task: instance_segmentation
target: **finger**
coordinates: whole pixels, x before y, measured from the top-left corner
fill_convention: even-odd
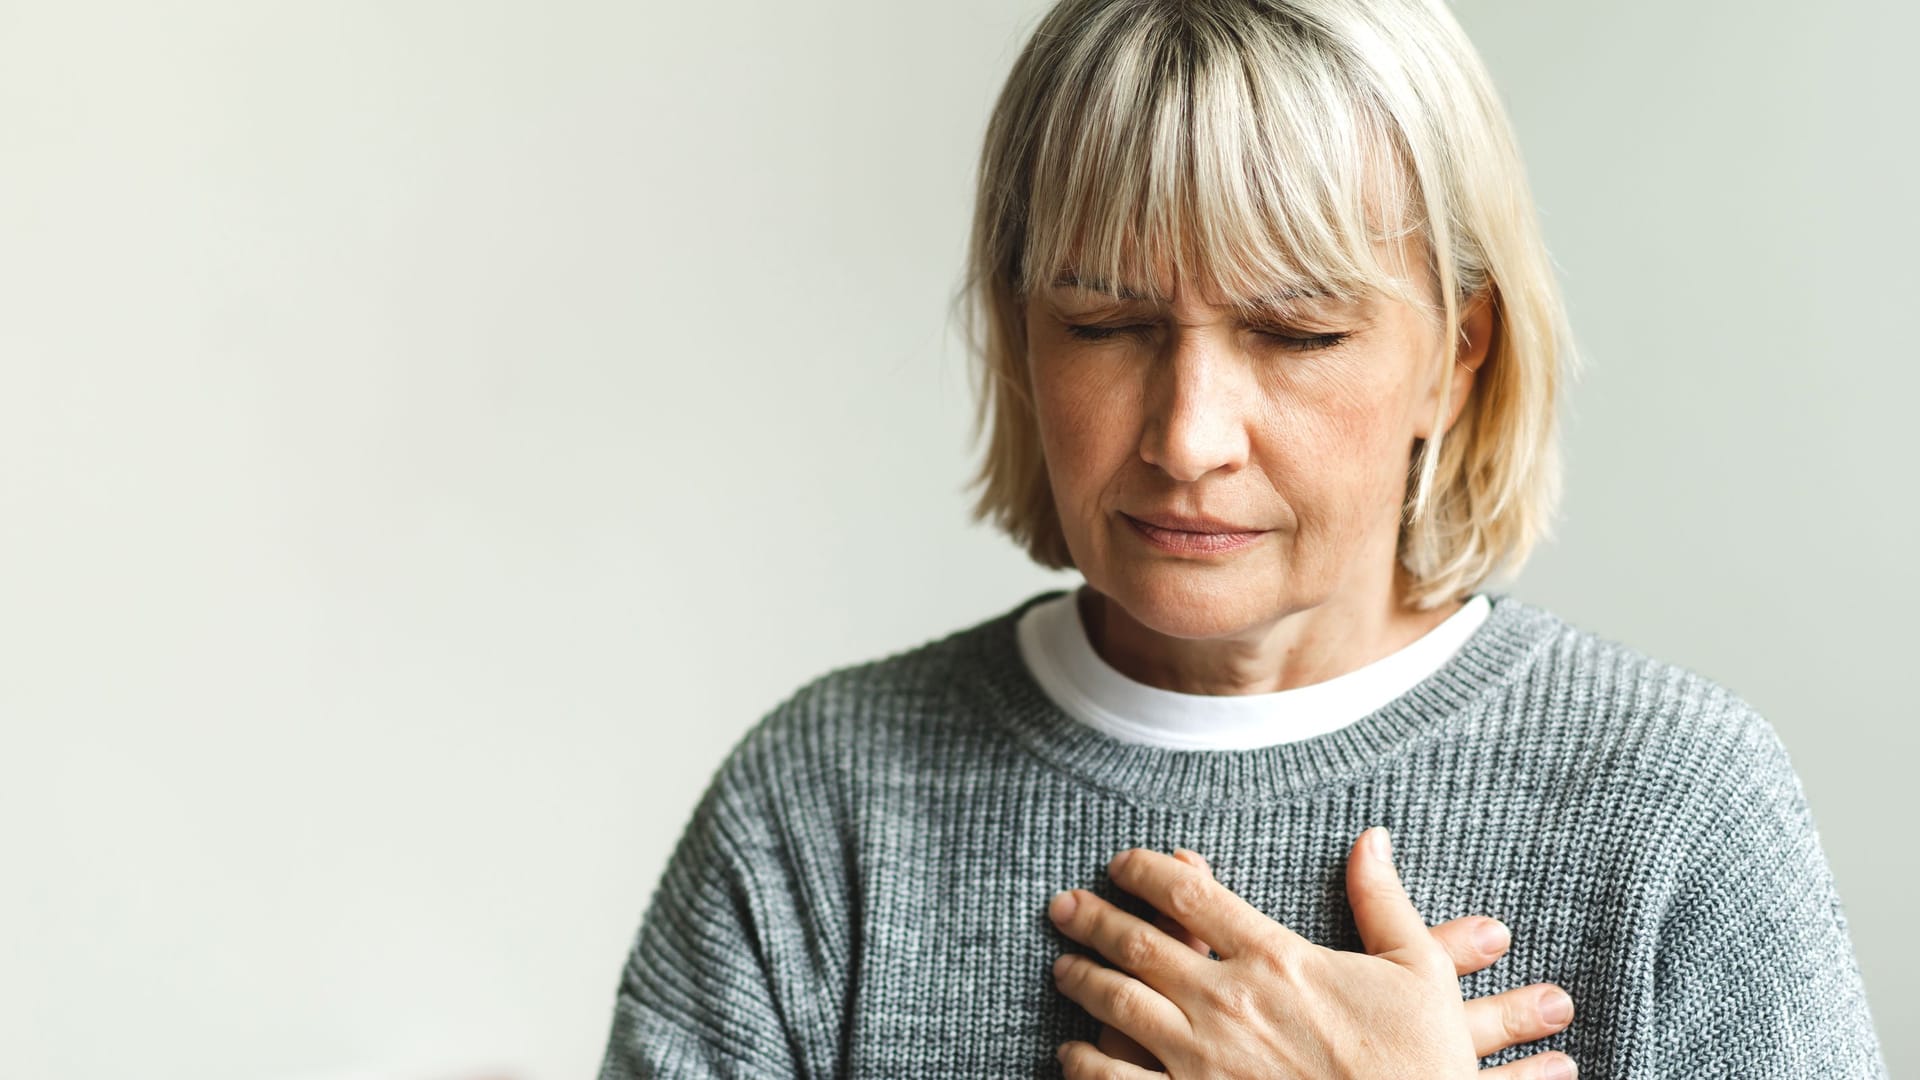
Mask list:
[[[1066,953],[1056,961],[1054,968],[1056,984],[1060,991],[1110,1028],[1117,1029],[1145,1047],[1166,1046],[1170,1038],[1190,1036],[1191,1026],[1183,1012],[1170,1001],[1136,978],[1103,965],[1084,955]]]
[[[1158,914],[1154,920],[1155,927],[1176,941],[1203,956],[1210,954],[1209,948],[1194,935],[1165,914]]]
[[[1110,1025],[1103,1025],[1095,1046],[1110,1057],[1137,1065],[1150,1071],[1164,1071],[1162,1064],[1153,1054],[1124,1032]]]
[[[1363,832],[1351,850],[1347,870],[1347,892],[1366,952],[1413,967],[1444,964],[1444,956],[1409,898],[1392,863],[1390,839],[1385,828],[1376,826]]]
[[[1174,851],[1173,856],[1211,875],[1210,867],[1204,858],[1198,852],[1182,847],[1176,847]]]
[[[1159,928],[1201,955],[1211,955],[1210,946],[1197,935],[1180,924],[1170,916],[1162,913],[1157,916],[1155,923]],[[1195,866],[1211,875],[1210,868],[1202,856],[1186,848],[1175,848],[1174,857]]]
[[[1116,966],[1169,998],[1185,999],[1187,992],[1199,982],[1210,962],[1148,922],[1081,888],[1057,893],[1049,907],[1049,916],[1067,937],[1093,948]]]
[[[1228,959],[1254,949],[1305,947],[1312,944],[1257,909],[1205,872],[1167,854],[1138,847],[1121,852],[1108,866],[1109,876],[1121,887],[1142,898],[1212,945],[1213,951]]]
[[[1556,985],[1541,983],[1469,1000],[1465,1004],[1468,1026],[1476,1054],[1482,1057],[1513,1046],[1547,1037],[1567,1027],[1572,1019],[1573,1005],[1569,996]]]
[[[1062,1064],[1066,1080],[1167,1080],[1166,1074],[1158,1071],[1150,1071],[1139,1066],[1111,1058],[1090,1044],[1076,1040],[1063,1044],[1057,1054]]]
[[[1482,1077],[1492,1077],[1496,1080],[1575,1080],[1579,1072],[1573,1057],[1557,1051],[1546,1051],[1514,1062],[1481,1071],[1478,1075]],[[1565,1071],[1554,1071],[1563,1067]]]
[[[1497,920],[1481,916],[1470,916],[1455,919],[1432,927],[1430,933],[1452,959],[1456,976],[1464,976],[1491,966],[1511,945],[1510,931]]]

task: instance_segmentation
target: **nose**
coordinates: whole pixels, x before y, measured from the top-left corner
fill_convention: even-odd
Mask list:
[[[1249,451],[1246,414],[1250,406],[1250,391],[1241,362],[1224,348],[1206,341],[1204,334],[1184,327],[1175,330],[1166,352],[1153,367],[1146,393],[1146,417],[1140,445],[1141,457],[1181,482],[1194,482],[1214,470],[1232,470],[1244,464]]]

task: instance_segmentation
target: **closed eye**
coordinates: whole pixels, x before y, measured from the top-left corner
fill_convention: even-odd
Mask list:
[[[1254,332],[1286,349],[1297,351],[1311,351],[1332,347],[1340,344],[1352,336],[1351,332],[1340,332],[1312,335],[1297,335],[1262,329]],[[1154,326],[1147,324],[1131,324],[1115,326],[1068,324],[1066,328],[1071,336],[1084,341],[1106,341],[1118,336],[1141,337],[1154,330]]]

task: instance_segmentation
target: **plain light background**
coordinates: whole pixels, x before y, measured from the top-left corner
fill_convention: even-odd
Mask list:
[[[624,954],[672,844],[721,756],[764,711],[814,674],[941,636],[1075,578],[1043,573],[967,516],[969,380],[946,303],[959,271],[976,152],[991,100],[1043,5],[1025,0],[694,3],[0,2],[0,1077],[232,1080],[588,1076],[599,1063]],[[1916,582],[1910,422],[1916,399],[1915,6],[1884,3],[1461,0],[1457,9],[1508,100],[1591,370],[1568,395],[1569,497],[1559,536],[1509,589],[1577,623],[1713,677],[1759,705],[1787,741],[1833,865],[1891,1066],[1915,1069],[1911,852]]]

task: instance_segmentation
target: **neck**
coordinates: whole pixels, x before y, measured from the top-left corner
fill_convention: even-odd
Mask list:
[[[1345,593],[1313,606],[1294,610],[1223,636],[1195,639],[1165,635],[1136,621],[1120,604],[1089,586],[1081,586],[1075,597],[1093,649],[1106,663],[1135,681],[1175,692],[1216,695],[1239,695],[1274,692],[1309,685],[1338,677],[1397,651],[1426,634],[1465,605],[1461,599],[1450,600],[1430,610],[1416,610],[1406,605],[1406,572],[1396,564],[1386,586],[1367,594]]]

